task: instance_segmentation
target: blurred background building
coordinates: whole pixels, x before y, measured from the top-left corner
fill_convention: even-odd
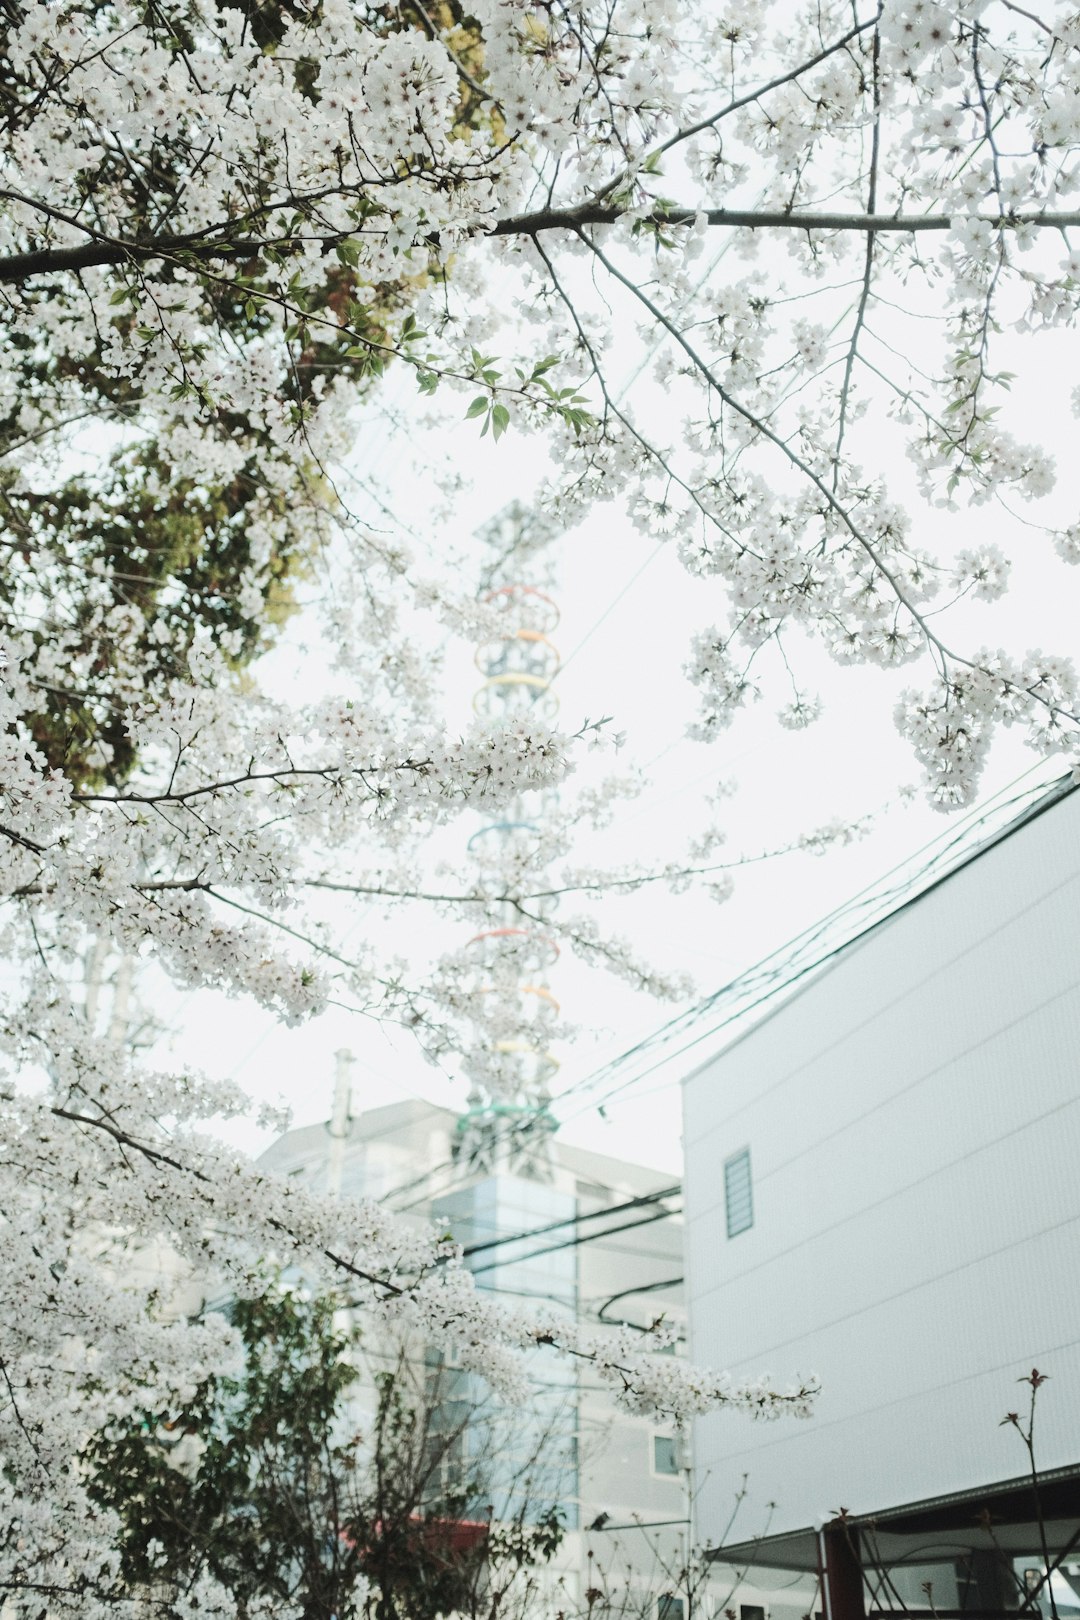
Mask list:
[[[522,1153],[515,1147],[514,1169],[475,1168],[471,1120],[466,1134],[456,1113],[414,1100],[353,1114],[346,1055],[342,1053],[331,1117],[325,1122],[288,1131],[261,1156],[261,1168],[337,1197],[373,1197],[414,1220],[454,1234],[480,1287],[523,1309],[553,1307],[582,1322],[646,1326],[659,1316],[684,1322],[681,1190],[669,1175],[565,1144],[545,1132],[535,1174],[522,1173]],[[679,1620],[679,1594],[668,1590],[664,1570],[681,1566],[690,1554],[687,1455],[673,1431],[619,1410],[592,1370],[541,1348],[529,1357],[536,1395],[514,1424],[514,1454],[502,1458],[502,1490],[512,1492],[534,1456],[541,1466],[527,1469],[535,1502],[558,1505],[569,1532],[557,1565],[577,1601],[600,1580],[637,1589],[620,1607],[655,1620],[661,1598],[669,1600],[660,1620]],[[484,1400],[479,1379],[451,1370],[443,1392],[454,1403]]]

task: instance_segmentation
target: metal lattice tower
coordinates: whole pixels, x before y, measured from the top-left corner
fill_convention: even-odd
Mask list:
[[[472,1170],[508,1169],[543,1179],[551,1174],[551,1137],[557,1125],[550,1111],[550,1085],[559,1065],[548,1044],[560,1008],[546,981],[559,947],[542,926],[554,902],[531,902],[527,919],[507,900],[496,923],[470,939],[467,949],[477,1040],[462,1056],[470,1087],[467,1110],[458,1125],[458,1160]],[[560,705],[553,684],[561,661],[553,638],[560,612],[551,592],[555,564],[548,549],[563,530],[549,519],[514,501],[477,534],[495,554],[484,575],[480,599],[494,610],[498,629],[476,649],[475,661],[483,681],[473,697],[476,712],[495,724],[524,716],[551,725]],[[526,870],[534,877],[555,794],[523,793],[496,819],[483,824],[469,840],[469,854],[485,887],[512,896]]]

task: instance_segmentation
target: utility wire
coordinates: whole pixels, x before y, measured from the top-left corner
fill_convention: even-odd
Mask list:
[[[609,1297],[597,1310],[597,1319],[607,1325],[608,1321],[604,1314],[610,1306],[625,1298],[669,1289],[683,1284],[684,1276],[679,1276],[625,1289]]]
[[[543,1235],[570,1225],[579,1225],[586,1221],[593,1221],[677,1195],[682,1189],[680,1181],[669,1186],[648,1194],[638,1196],[622,1203],[605,1207],[589,1213],[575,1215],[515,1234],[503,1235],[467,1246],[462,1250],[464,1257],[509,1243],[515,1243]]]
[[[477,1267],[470,1268],[474,1276],[483,1272],[503,1266],[524,1264],[549,1254],[593,1242],[682,1214],[681,1210],[666,1209],[601,1232],[586,1233],[540,1249],[511,1260],[497,1258]]]

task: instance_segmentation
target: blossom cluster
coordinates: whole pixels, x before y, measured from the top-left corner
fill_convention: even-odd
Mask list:
[[[629,1404],[682,1417],[724,1403],[758,1411],[805,1409],[814,1387],[735,1386],[634,1346],[500,1314],[434,1239],[411,1236],[371,1206],[325,1206],[263,1179],[204,1136],[206,1120],[243,1104],[233,1089],[143,1066],[81,982],[85,958],[153,965],[184,986],[216,986],[299,1022],[336,999],[409,1024],[433,1052],[460,1051],[462,1025],[482,1023],[489,1053],[523,1039],[524,1005],[510,970],[464,949],[417,984],[371,944],[346,957],[312,899],[322,890],[420,896],[416,850],[463,808],[507,806],[565,783],[579,745],[536,711],[449,732],[439,706],[439,663],[416,653],[416,614],[473,639],[500,633],[500,616],[351,511],[344,469],[357,452],[359,410],[389,367],[486,434],[544,430],[553,470],[536,499],[548,524],[573,525],[614,497],[702,583],[686,668],[702,702],[693,735],[710,740],[768,688],[767,661],[814,637],[838,664],[913,670],[895,717],[943,808],[971,802],[998,728],[1019,727],[1034,750],[1080,768],[1078,678],[1067,657],[953,643],[952,604],[1000,599],[1010,559],[969,521],[932,546],[880,467],[881,434],[908,452],[921,493],[943,513],[1008,497],[1038,513],[1056,470],[1009,401],[1000,335],[1067,329],[1079,314],[1080,25],[1063,3],[1034,11],[975,0],[889,0],[860,14],[841,0],[798,1],[779,27],[769,0],[480,0],[469,8],[314,0],[312,4],[14,0],[0,45],[6,138],[0,158],[0,901],[0,944],[11,967],[0,1026],[0,1190],[5,1222],[0,1397],[5,1552],[16,1587],[56,1613],[104,1614],[114,1592],[108,1528],[90,1515],[73,1462],[85,1427],[135,1402],[164,1410],[204,1367],[233,1353],[221,1325],[169,1321],[131,1255],[217,1266],[241,1289],[250,1259],[269,1250],[349,1276],[376,1306],[459,1348],[467,1363],[512,1382],[522,1347],[549,1339],[593,1363]],[[628,871],[572,864],[575,827],[604,816],[620,789],[588,790],[430,903],[493,927],[506,911],[647,989],[678,999],[684,987],[557,898],[702,877],[721,898],[730,882],[706,835],[699,858]],[[304,598],[317,599],[336,694],[291,707],[259,690],[256,661]],[[795,671],[780,723],[807,726],[821,706]],[[1064,563],[1080,557],[1072,512],[1044,525]],[[527,1003],[536,1049],[560,1027],[549,1001]],[[495,1060],[474,1074],[491,1092],[510,1082]],[[806,835],[809,849],[848,836],[843,824]]]

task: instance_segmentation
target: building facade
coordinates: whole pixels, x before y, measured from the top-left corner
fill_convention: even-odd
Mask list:
[[[737,1427],[719,1415],[699,1422],[694,1439],[697,1535],[773,1590],[801,1579],[806,1608],[834,1620],[900,1609],[933,1616],[1080,1613],[1080,839],[1080,795],[1060,787],[947,876],[838,952],[770,1014],[684,1082],[688,1288],[692,1356],[740,1375],[817,1373],[823,1386],[812,1420]],[[1034,1367],[1050,1378],[1038,1391],[1034,1444],[1039,1483],[1033,1487],[1024,1437]],[[736,1523],[725,1534],[733,1493],[746,1481]]]

